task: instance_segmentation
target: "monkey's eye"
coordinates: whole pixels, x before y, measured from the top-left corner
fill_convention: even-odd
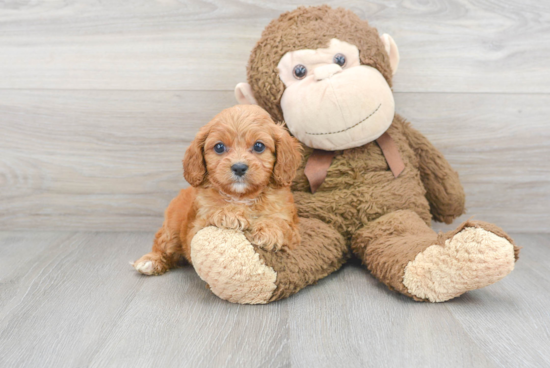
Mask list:
[[[344,54],[339,53],[334,56],[333,61],[336,64],[342,67],[346,64],[346,58]]]
[[[225,152],[225,145],[222,143],[217,143],[214,147],[214,151],[219,154],[221,154]]]
[[[293,74],[296,79],[303,79],[307,74],[307,68],[303,65],[299,64],[295,66],[293,70]]]
[[[265,149],[266,148],[264,144],[263,143],[258,141],[258,142],[255,143],[253,147],[253,151],[258,153],[262,153]]]

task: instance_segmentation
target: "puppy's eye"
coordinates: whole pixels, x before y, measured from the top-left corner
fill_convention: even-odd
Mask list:
[[[336,64],[342,67],[346,64],[346,58],[344,54],[339,53],[334,56],[333,61]]]
[[[256,142],[253,147],[254,152],[261,153],[265,150],[265,145],[261,142]]]
[[[214,147],[214,151],[219,154],[221,154],[225,152],[225,145],[222,143],[217,143]]]
[[[299,64],[295,66],[293,70],[293,74],[296,79],[303,79],[307,74],[307,68],[303,65]]]

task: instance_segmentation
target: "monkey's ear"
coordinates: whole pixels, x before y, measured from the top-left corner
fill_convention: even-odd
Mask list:
[[[239,104],[244,104],[257,105],[257,103],[253,95],[251,87],[248,83],[240,83],[236,85],[235,90],[235,96]]]
[[[392,37],[388,34],[384,34],[380,37],[384,45],[386,53],[388,54],[390,61],[390,65],[392,70],[392,74],[395,74],[397,70],[399,62],[399,52],[396,44]]]

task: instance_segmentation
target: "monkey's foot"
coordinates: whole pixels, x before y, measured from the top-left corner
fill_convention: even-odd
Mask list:
[[[249,304],[264,304],[288,297],[308,285],[312,284],[336,270],[345,262],[349,255],[345,240],[338,232],[319,220],[302,218],[299,225],[302,242],[294,249],[283,249],[277,252],[265,250],[251,244],[242,232],[237,230],[223,229],[211,226],[198,231],[191,243],[191,256],[196,273],[210,286],[211,291],[220,298],[234,303]]]
[[[277,273],[267,265],[241,231],[230,229],[224,229],[211,226],[199,231],[192,240],[191,247],[191,256],[196,272],[209,285],[212,292],[219,297],[234,303],[249,304],[263,304],[268,302],[272,296],[276,286]]]
[[[432,302],[442,302],[456,297],[468,291],[485,287],[502,279],[513,270],[515,262],[515,253],[519,250],[509,240],[481,227],[465,227],[453,236],[445,241],[443,245],[432,245],[417,255],[413,261],[409,262],[405,269],[403,283],[410,293],[420,299],[428,300]]]

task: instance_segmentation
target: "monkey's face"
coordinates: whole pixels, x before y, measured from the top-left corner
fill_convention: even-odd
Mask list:
[[[326,150],[341,150],[360,146],[375,140],[383,134],[392,123],[394,115],[394,101],[391,89],[382,75],[376,68],[360,64],[358,47],[333,38],[328,47],[314,50],[299,50],[286,53],[278,64],[279,76],[286,87],[281,100],[281,106],[286,124],[293,135],[309,147]]]

